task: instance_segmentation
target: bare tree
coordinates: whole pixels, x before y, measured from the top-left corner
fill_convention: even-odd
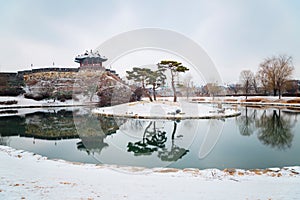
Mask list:
[[[221,91],[221,87],[216,83],[207,83],[206,88],[207,86],[208,93],[213,97],[213,101],[214,101],[214,97],[220,93]]]
[[[269,90],[268,82],[267,73],[266,74],[263,70],[262,72],[260,68],[256,75],[257,78],[260,83],[264,93],[266,95],[268,90]]]
[[[252,82],[253,88],[256,94],[260,93],[259,92],[259,77],[256,75],[254,75]]]
[[[252,86],[254,78],[254,75],[252,71],[248,70],[243,70],[240,74],[240,79],[242,86],[242,87],[245,93],[246,97],[247,100],[247,97]]]
[[[278,91],[279,98],[280,100],[283,90],[284,90],[287,83],[287,82],[292,75],[294,70],[294,67],[292,61],[292,57],[283,55],[280,55],[276,57],[267,58],[260,64],[259,68],[258,75],[263,86],[264,87],[268,90],[274,91],[273,92],[274,96],[276,96]]]
[[[287,84],[287,82],[291,77],[293,73],[294,69],[292,61],[292,57],[288,57],[282,55],[277,58],[276,73],[277,79],[275,82],[278,89],[279,94],[279,98],[281,98],[282,93],[285,88]]]

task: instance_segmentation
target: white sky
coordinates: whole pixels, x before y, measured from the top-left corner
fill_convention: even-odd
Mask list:
[[[202,74],[198,73],[194,66],[190,65],[188,61],[178,56],[168,52],[160,50],[138,50],[140,51],[135,51],[120,57],[114,62],[109,66],[106,67],[117,71],[121,78],[125,78],[127,74],[126,73],[127,70],[131,70],[133,67],[148,68],[154,70],[158,69],[156,64],[163,60],[175,60],[182,63],[185,66],[190,70],[184,73],[179,73],[181,82],[188,77],[194,84],[199,86],[205,84],[205,79]],[[168,79],[170,80],[170,74],[167,72],[166,74]],[[168,80],[166,84],[170,84]]]
[[[214,62],[225,83],[233,83],[238,81],[239,73],[244,69],[249,69],[256,73],[259,64],[264,58],[275,55],[282,54],[290,55],[294,58],[295,72],[294,78],[300,79],[300,22],[300,1],[294,0],[283,1],[279,0],[256,0],[252,1],[240,0],[223,1],[219,0],[206,1],[202,0],[189,1],[171,0],[162,1],[158,0],[146,1],[131,0],[127,1],[75,1],[67,0],[63,1],[55,0],[50,1],[42,0],[31,0],[23,1],[11,0],[1,2],[0,13],[0,71],[15,71],[25,69],[30,69],[30,65],[39,66],[51,65],[54,61],[56,65],[65,66],[79,66],[74,61],[75,56],[82,53],[86,50],[97,48],[100,44],[115,35],[138,28],[152,27],[172,30],[180,33],[190,38],[196,42],[204,49]]]

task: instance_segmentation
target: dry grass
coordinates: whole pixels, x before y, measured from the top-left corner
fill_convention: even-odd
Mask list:
[[[242,102],[266,102],[267,100],[263,98],[250,98],[252,99],[242,100],[240,101]]]
[[[276,99],[274,100],[273,101],[273,102],[280,103],[286,103],[287,101],[283,99]]]
[[[296,99],[287,100],[286,103],[300,103],[300,98],[294,98]]]
[[[230,174],[230,175],[234,175],[236,173],[236,169],[232,168],[227,168],[223,170],[224,172]]]
[[[224,99],[225,102],[236,102],[238,100],[236,99]]]
[[[174,173],[179,171],[179,169],[171,168],[166,168],[168,169],[164,169],[154,170],[154,172],[165,173]]]
[[[299,107],[289,106],[287,106],[287,109],[289,110],[296,111],[294,112],[299,113],[300,109]]]
[[[192,99],[192,101],[207,101],[203,98],[195,98],[197,99]]]

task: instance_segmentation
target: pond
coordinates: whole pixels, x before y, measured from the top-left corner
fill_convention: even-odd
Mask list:
[[[184,120],[179,121],[163,120],[151,120],[116,118],[98,117],[90,113],[90,108],[60,108],[33,110],[29,112],[22,112],[22,109],[8,112],[10,116],[0,116],[0,144],[10,146],[17,149],[25,150],[54,159],[61,159],[74,162],[105,164],[113,164],[129,166],[160,167],[187,168],[217,168],[221,169],[228,168],[241,168],[245,169],[277,167],[300,165],[299,153],[300,149],[300,124],[298,120],[299,113],[284,109],[240,107],[242,114],[238,117],[219,119]]]

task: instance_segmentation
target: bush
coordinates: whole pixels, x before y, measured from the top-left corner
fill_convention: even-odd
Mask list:
[[[67,100],[71,100],[72,98],[72,92],[70,91],[68,92],[61,92],[56,95],[57,99],[61,101],[62,102],[66,101]]]
[[[0,101],[0,105],[11,105],[16,104],[19,102],[15,100],[10,100],[8,101]]]
[[[25,91],[21,88],[0,88],[0,96],[17,96],[24,93]]]
[[[49,98],[49,95],[47,94],[30,93],[25,93],[24,96],[25,98],[32,99],[38,101],[48,98]]]

